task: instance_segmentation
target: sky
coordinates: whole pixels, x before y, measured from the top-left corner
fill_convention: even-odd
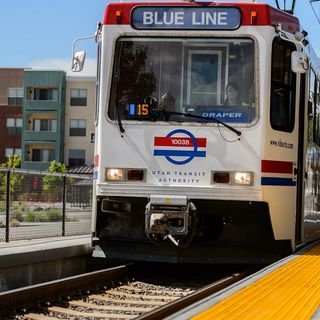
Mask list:
[[[80,37],[94,35],[97,24],[102,19],[107,0],[0,0],[0,68],[5,67],[53,69],[63,69],[70,73],[72,50],[72,44],[75,39]],[[87,56],[86,67],[83,73],[88,73],[95,74],[95,69],[96,47],[94,40],[90,39],[80,44],[87,52]]]
[[[95,33],[97,23],[102,20],[105,7],[109,0],[0,0],[0,68],[8,67],[12,68],[61,69],[71,74],[70,70],[73,40],[80,37],[89,36]],[[309,39],[320,58],[320,24],[308,0],[296,0],[295,14],[300,20],[302,26],[309,34]],[[78,49],[86,49],[87,57],[85,67],[81,75],[95,75],[96,62],[96,46],[92,38],[78,45]],[[320,0],[313,3],[313,7],[320,20]],[[275,0],[260,1],[261,3],[265,2],[276,7]],[[286,0],[288,7],[292,0]],[[279,4],[283,5],[283,0],[279,0]]]

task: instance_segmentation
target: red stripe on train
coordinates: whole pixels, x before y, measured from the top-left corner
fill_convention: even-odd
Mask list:
[[[293,173],[293,162],[282,161],[266,160],[262,160],[261,163],[261,172],[266,173],[282,173],[289,174]]]

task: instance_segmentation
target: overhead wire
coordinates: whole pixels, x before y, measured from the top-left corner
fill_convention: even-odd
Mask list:
[[[281,7],[279,1],[280,0],[275,0],[276,5],[277,9],[281,10],[283,10],[284,11],[289,13],[292,14],[294,13],[295,3],[296,5],[296,0],[292,0],[291,7],[292,8],[288,10],[287,7],[287,0],[283,0],[283,8],[281,9]],[[308,0],[311,1],[313,0]],[[320,1],[320,0],[316,0],[319,1]]]

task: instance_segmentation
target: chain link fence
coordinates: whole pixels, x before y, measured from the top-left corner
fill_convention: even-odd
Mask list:
[[[0,169],[0,241],[7,241],[60,236],[90,234],[91,230],[92,183],[92,177],[84,175],[65,174],[34,171],[30,171],[19,169]]]

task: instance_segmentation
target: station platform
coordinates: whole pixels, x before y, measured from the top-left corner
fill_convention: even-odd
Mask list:
[[[63,258],[88,254],[92,252],[91,243],[91,239],[90,235],[80,235],[78,236],[73,236],[55,237],[27,240],[23,240],[7,242],[0,242],[0,267],[1,269],[19,265],[32,264],[54,259],[61,259]]]
[[[249,320],[268,319],[272,320],[279,319],[287,320],[320,319],[320,241],[301,251],[278,262],[246,278],[234,285],[190,306],[182,311],[166,319],[218,320],[243,319]]]
[[[91,255],[92,251],[90,235],[79,235],[77,236],[54,237],[31,240],[12,241],[7,243],[5,242],[0,242],[0,292],[6,291],[66,277],[82,273],[87,272],[88,268],[88,259]]]

